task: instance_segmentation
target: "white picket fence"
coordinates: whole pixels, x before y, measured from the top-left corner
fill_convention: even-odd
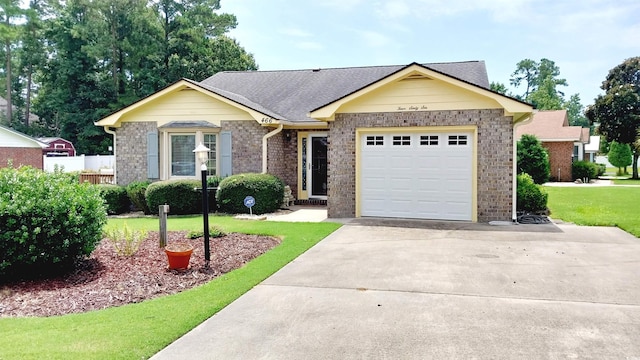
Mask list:
[[[114,169],[115,157],[112,155],[94,155],[90,156],[80,155],[81,156],[69,157],[43,157],[43,167],[45,171],[53,172],[56,166],[63,169],[64,172],[71,172],[87,170],[98,172],[102,169]]]

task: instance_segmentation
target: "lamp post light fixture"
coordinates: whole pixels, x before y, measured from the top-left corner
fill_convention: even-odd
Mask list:
[[[208,219],[209,207],[208,200],[207,177],[207,167],[208,157],[210,149],[200,143],[193,151],[201,165],[202,196],[202,206],[204,229],[204,239],[205,261],[205,266],[208,267],[210,259],[209,232],[209,223]]]

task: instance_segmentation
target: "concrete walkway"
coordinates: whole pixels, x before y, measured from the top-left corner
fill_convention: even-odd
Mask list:
[[[346,225],[211,318],[157,354],[152,359],[508,359],[640,359],[640,240],[616,228],[563,225],[531,225],[495,226],[454,222],[426,222],[398,223],[388,220],[385,226],[370,226],[356,221]]]

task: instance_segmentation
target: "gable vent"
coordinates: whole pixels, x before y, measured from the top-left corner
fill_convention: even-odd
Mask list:
[[[431,80],[433,79],[422,74],[419,74],[415,73],[417,74],[412,74],[402,79],[402,81],[409,80]]]

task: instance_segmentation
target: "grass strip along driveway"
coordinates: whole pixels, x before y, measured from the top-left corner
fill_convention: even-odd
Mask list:
[[[547,187],[543,189],[549,193],[548,206],[551,212],[551,217],[580,225],[595,226],[616,226],[640,238],[640,187],[619,187],[615,186],[597,187],[590,187],[586,185],[582,187]]]
[[[290,223],[238,220],[227,217],[210,217],[210,224],[220,227],[225,231],[274,236],[282,238],[281,244],[242,267],[199,287],[173,295],[166,296],[136,304],[85,313],[45,318],[0,318],[0,359],[135,359],[148,358],[220,310],[337,229],[341,225],[332,223]],[[110,219],[107,227],[120,226],[125,222],[132,229],[158,230],[158,220],[154,218]],[[194,230],[202,228],[202,217],[179,217],[168,219],[168,230]]]

